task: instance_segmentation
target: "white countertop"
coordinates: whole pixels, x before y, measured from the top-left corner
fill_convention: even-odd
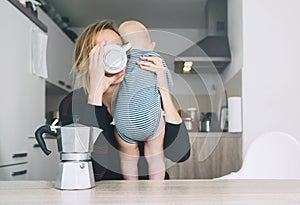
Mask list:
[[[65,205],[74,205],[78,204],[82,205],[93,204],[204,204],[215,205],[219,204],[226,205],[257,205],[300,204],[300,180],[168,180],[164,181],[105,181],[97,182],[95,188],[91,189],[76,191],[62,191],[54,188],[54,182],[40,181],[0,181],[0,205],[13,205],[17,204],[28,205],[54,204]]]
[[[188,132],[190,137],[242,137],[242,133],[237,133],[221,132],[194,132],[190,131]]]

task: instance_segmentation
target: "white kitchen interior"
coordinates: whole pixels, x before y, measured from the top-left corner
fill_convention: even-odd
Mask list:
[[[18,179],[23,178],[35,180],[42,179],[55,179],[57,173],[56,166],[59,161],[59,152],[54,152],[49,156],[44,156],[34,138],[34,130],[46,123],[51,124],[57,114],[59,102],[73,87],[72,77],[70,73],[72,66],[72,56],[74,43],[48,14],[41,9],[37,9],[37,20],[39,24],[35,25],[30,19],[17,9],[10,1],[1,3],[8,7],[2,15],[12,16],[11,20],[17,21],[13,24],[6,24],[6,35],[12,37],[11,30],[15,30],[14,35],[21,32],[28,34],[24,39],[18,38],[15,47],[23,42],[24,49],[17,51],[21,54],[26,53],[26,63],[19,61],[15,61],[15,67],[22,67],[27,64],[27,75],[41,83],[38,87],[41,91],[35,92],[40,95],[32,103],[32,98],[26,98],[29,102],[21,104],[23,112],[29,112],[24,116],[32,116],[36,113],[35,121],[30,125],[20,121],[18,127],[27,127],[28,131],[23,143],[20,142],[21,149],[16,146],[12,147],[7,146],[11,154],[21,153],[22,165],[23,169],[16,171],[24,176],[18,174],[17,178],[9,176],[9,179]],[[201,152],[206,153],[200,157],[192,157],[186,162],[177,165],[166,160],[169,175],[174,179],[187,178],[191,179],[200,178],[210,178],[219,177],[239,169],[242,162],[242,135],[240,131],[236,133],[220,132],[198,132],[198,119],[196,125],[190,133],[190,140],[193,145],[192,156],[197,155]],[[180,56],[180,53],[208,35],[225,35],[227,30],[226,26],[218,31],[214,26],[218,20],[227,24],[227,6],[225,1],[221,4],[217,1],[199,1],[201,6],[200,22],[199,29],[195,28],[196,23],[189,25],[185,28],[174,28],[170,24],[164,28],[149,28],[151,36],[157,44],[157,48],[164,56],[170,69],[173,70],[175,56]],[[224,86],[219,72],[216,72],[211,63],[207,67],[212,69],[204,72],[200,70],[198,75],[194,74],[174,74],[174,86],[172,93],[179,109],[185,114],[190,107],[195,107],[197,111],[196,118],[200,118],[200,112],[218,112],[219,107],[216,97],[216,91]],[[33,29],[43,29],[47,36],[46,63],[48,77],[44,79],[30,72],[34,63],[30,60],[31,56],[30,50],[32,45],[31,34]],[[229,96],[241,96],[241,76],[240,72],[241,65],[232,64],[227,76],[232,75],[225,86]],[[1,169],[6,173],[1,179],[6,179],[11,173],[12,165],[21,165],[12,161],[3,161]],[[55,138],[46,135],[45,141],[52,149],[56,150]],[[26,88],[26,82],[15,87],[14,97],[5,100],[18,98],[19,86]],[[20,22],[19,18],[28,23],[22,31],[16,32],[21,28],[17,26]],[[7,62],[2,63],[6,65],[11,64],[11,57],[7,56]],[[11,113],[15,113],[15,119],[20,113],[12,111],[16,108],[12,107]],[[13,135],[7,126],[8,137]],[[83,28],[72,28],[78,33]],[[20,94],[27,96],[25,91]],[[206,24],[212,24],[208,29]],[[185,170],[195,170],[189,173]],[[4,55],[12,55],[9,52]],[[214,161],[220,161],[215,165]],[[24,44],[25,39],[28,44]],[[28,145],[25,149],[24,144]]]
[[[193,15],[201,20],[196,25],[194,19],[186,23],[186,27],[174,27],[175,23],[169,19],[170,25],[163,24],[165,16],[161,16],[161,23],[155,24],[148,23],[151,37],[157,44],[157,51],[161,53],[166,60],[174,80],[174,87],[172,94],[182,117],[186,118],[190,108],[197,108],[196,126],[189,131],[191,146],[191,156],[187,161],[175,164],[166,159],[167,171],[170,176],[170,184],[162,184],[157,182],[130,184],[123,182],[112,182],[116,188],[106,182],[97,185],[95,190],[98,194],[107,190],[121,194],[111,201],[114,194],[106,196],[100,194],[107,203],[117,203],[126,194],[130,204],[142,203],[129,191],[128,195],[126,185],[137,191],[142,187],[153,192],[154,203],[162,201],[168,203],[178,197],[180,203],[189,202],[197,204],[199,197],[206,202],[218,204],[217,197],[223,197],[223,204],[247,204],[260,203],[259,196],[267,204],[274,202],[296,204],[300,202],[299,176],[291,176],[292,181],[254,181],[230,181],[231,173],[240,172],[251,144],[262,137],[274,135],[274,139],[263,145],[267,153],[276,142],[276,136],[292,137],[296,144],[300,143],[298,124],[300,98],[297,94],[300,89],[298,63],[300,27],[298,25],[300,0],[187,0],[186,5],[198,2],[200,14]],[[3,73],[0,78],[1,99],[0,142],[0,193],[9,190],[12,194],[15,187],[8,185],[4,190],[5,182],[23,181],[26,188],[26,180],[41,182],[33,189],[45,190],[54,185],[48,183],[56,179],[59,160],[56,138],[46,135],[45,140],[49,149],[53,151],[49,156],[44,155],[34,137],[35,130],[42,125],[51,123],[57,116],[58,107],[61,99],[74,88],[73,79],[71,73],[74,42],[48,13],[37,6],[37,16],[22,6],[18,0],[4,0],[0,2],[1,44],[0,53],[1,59],[0,63]],[[226,36],[229,42],[230,60],[222,70],[205,71],[195,67],[197,74],[187,74],[177,73],[174,62],[185,57],[181,55],[198,42],[211,35],[216,36]],[[203,125],[198,125],[202,113],[215,112],[219,124],[221,116],[220,111],[226,100],[239,97],[241,111],[238,118],[238,131],[232,129],[203,131]],[[66,9],[67,1],[40,0],[56,8],[60,15],[68,17],[70,10]],[[71,194],[63,196],[51,190],[54,199],[53,204],[63,201],[70,202]],[[291,169],[300,169],[300,157],[293,157]],[[47,77],[44,70],[33,71],[36,62],[42,65],[46,62]],[[264,193],[283,193],[277,202]],[[78,35],[84,26],[71,26],[67,28]],[[90,201],[94,193],[88,191],[88,200],[90,204],[101,202],[100,198]],[[171,191],[173,184],[187,198],[180,198],[180,194],[175,194]],[[283,143],[278,153],[293,153]],[[161,193],[172,195],[163,200],[161,195],[151,188],[153,184]],[[0,202],[9,202],[11,195],[7,194]],[[279,155],[273,155],[279,157],[271,160],[280,166]],[[46,61],[38,60],[32,56],[46,57]],[[258,198],[252,199],[248,193],[256,193]],[[43,37],[33,38],[35,31]],[[213,67],[217,64],[210,62],[207,67]],[[41,52],[36,52],[32,47],[39,48]],[[126,15],[125,11],[119,11],[120,15]],[[172,3],[166,1],[162,5],[169,3],[172,10]],[[99,13],[99,19],[106,18]],[[263,188],[256,190],[256,184]],[[103,1],[106,6],[110,5],[107,1]],[[116,19],[117,23],[125,19]],[[256,166],[256,170],[265,168]],[[86,199],[87,195],[80,193]],[[64,6],[66,13],[62,13]]]

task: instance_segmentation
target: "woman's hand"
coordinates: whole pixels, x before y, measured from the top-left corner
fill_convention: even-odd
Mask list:
[[[108,76],[105,75],[105,70],[103,58],[104,48],[106,41],[102,41],[92,49],[89,55],[89,63],[90,83],[90,87],[88,97],[88,103],[93,105],[97,105],[101,106],[102,104],[102,98],[104,93],[108,90],[110,86],[114,83],[121,77],[125,74],[121,72],[121,73],[117,74]]]
[[[138,61],[137,63],[140,67],[142,69],[148,70],[152,72],[156,73],[157,79],[157,85],[160,92],[166,91],[164,92],[169,92],[169,88],[168,83],[166,69],[165,69],[161,58],[160,57],[152,56],[147,56],[145,57],[140,57],[142,61]]]
[[[165,121],[169,123],[178,124],[182,122],[182,120],[173,102],[172,97],[170,93],[168,84],[167,75],[166,69],[165,69],[161,58],[153,56],[148,56],[146,57],[141,57],[141,61],[137,62],[141,69],[149,70],[150,71],[156,73],[157,79],[157,85],[160,92],[161,97],[163,106],[163,108],[165,115]]]

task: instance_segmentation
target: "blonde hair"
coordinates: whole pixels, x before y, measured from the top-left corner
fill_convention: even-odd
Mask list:
[[[74,62],[72,70],[72,72],[74,76],[75,82],[75,86],[73,86],[77,88],[79,87],[83,87],[85,91],[89,92],[90,85],[89,62],[89,55],[92,49],[94,48],[95,44],[96,37],[99,32],[106,29],[109,29],[120,35],[115,26],[114,22],[110,20],[102,20],[104,21],[99,21],[91,24],[86,27],[81,33],[78,37],[75,43],[75,46],[73,56]]]

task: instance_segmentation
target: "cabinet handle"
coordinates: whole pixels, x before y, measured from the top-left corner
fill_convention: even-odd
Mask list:
[[[11,173],[11,176],[16,176],[23,175],[27,173],[27,170],[23,170],[19,171],[15,171]]]
[[[73,87],[69,85],[66,85],[67,90],[68,89],[71,89]]]
[[[59,84],[63,86],[65,86],[65,82],[61,81],[58,81],[58,85]]]
[[[35,144],[34,143],[33,148],[40,148],[40,145],[39,144]]]
[[[17,158],[26,157],[27,155],[27,153],[15,153],[17,154],[13,154],[12,157],[13,158]]]

